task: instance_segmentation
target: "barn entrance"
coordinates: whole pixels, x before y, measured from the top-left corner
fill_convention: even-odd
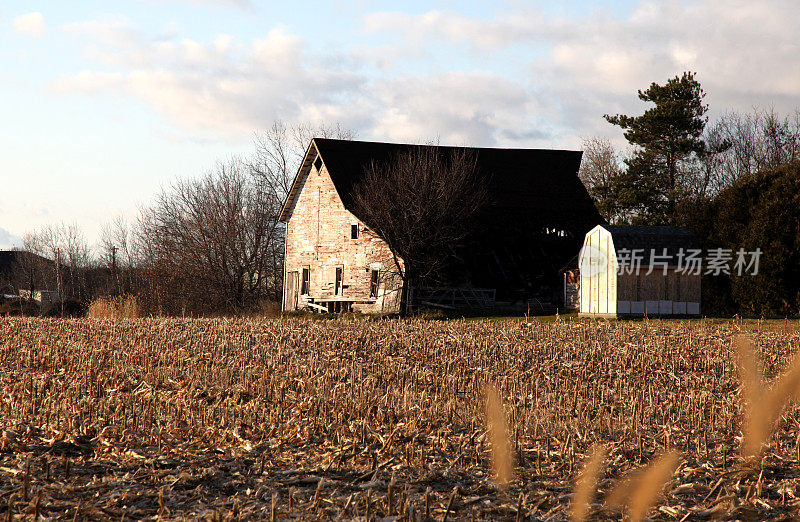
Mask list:
[[[290,311],[296,310],[298,307],[298,287],[299,277],[297,271],[287,272],[286,285],[284,309]]]

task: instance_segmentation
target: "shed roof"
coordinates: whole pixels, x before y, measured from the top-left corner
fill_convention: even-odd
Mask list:
[[[298,194],[297,183],[310,170],[316,151],[322,159],[345,207],[353,212],[353,192],[368,166],[373,163],[384,163],[416,148],[437,148],[446,153],[454,149],[467,149],[475,153],[479,176],[484,178],[496,209],[509,214],[532,213],[545,217],[549,226],[587,230],[602,220],[588,193],[577,175],[582,153],[578,151],[534,149],[472,148],[388,143],[314,138],[280,216],[281,221],[288,221]]]
[[[24,250],[13,249],[11,250],[0,250],[0,276],[6,276],[16,270],[25,262],[32,263],[34,262],[54,265],[54,262],[37,254]]]
[[[655,256],[661,256],[666,248],[667,258],[660,257],[659,259],[667,260],[674,265],[678,264],[678,254],[683,250],[685,256],[688,249],[698,249],[698,243],[694,234],[684,227],[668,226],[620,225],[602,225],[611,234],[615,249],[618,255],[620,250],[624,249],[628,251],[643,250],[642,265],[650,264],[652,251]]]
[[[4,292],[8,290],[9,285],[12,290],[21,286],[27,286],[32,283],[31,276],[36,273],[34,282],[46,274],[54,274],[55,262],[33,253],[22,250],[2,250],[0,253],[0,292]]]

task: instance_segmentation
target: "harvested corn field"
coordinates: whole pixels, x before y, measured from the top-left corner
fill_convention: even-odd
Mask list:
[[[240,320],[71,320],[1,319],[0,324],[0,516],[9,519],[329,519],[468,520],[472,519],[565,520],[573,510],[591,518],[618,519],[638,508],[620,496],[617,485],[629,482],[630,473],[658,460],[653,469],[664,473],[663,493],[643,508],[650,518],[667,521],[715,518],[785,519],[797,513],[800,505],[800,411],[793,405],[786,410],[759,457],[740,457],[742,414],[758,398],[759,382],[741,406],[737,357],[732,341],[739,325],[668,322],[605,323],[561,322],[550,324],[513,322]],[[788,367],[800,344],[799,333],[775,329],[751,332],[760,366],[769,380]],[[508,484],[500,487],[492,467],[492,445],[503,436],[513,459]],[[582,482],[580,510],[571,505],[575,483],[590,454],[595,475]],[[489,413],[503,429],[487,431],[486,385],[492,389]],[[613,489],[619,503],[602,501]],[[504,412],[491,411],[498,397]]]

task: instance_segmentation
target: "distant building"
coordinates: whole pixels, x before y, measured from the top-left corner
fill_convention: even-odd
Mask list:
[[[45,306],[59,301],[60,299],[58,291],[44,290],[29,290],[21,289],[19,292],[20,297],[25,299],[32,300],[39,306]]]
[[[562,299],[562,280],[558,271],[579,249],[586,231],[603,221],[577,174],[582,152],[556,150],[471,148],[492,203],[480,213],[482,225],[468,248],[460,252],[445,275],[448,283],[437,288],[411,288],[412,294],[418,303],[447,308],[497,306],[526,310],[533,303],[557,306]],[[428,146],[325,139],[316,138],[311,141],[279,218],[286,224],[283,310],[307,309],[336,311],[395,312],[399,309],[401,286],[390,249],[354,211],[353,192],[369,165],[386,163],[401,154]],[[446,152],[453,147],[438,147]]]
[[[699,315],[701,291],[699,259],[693,254],[699,254],[696,237],[683,227],[650,226],[598,225],[587,233],[579,258],[580,280],[579,289],[580,315],[611,317],[632,316]]]
[[[18,295],[21,289],[29,289],[56,288],[56,264],[51,260],[28,251],[16,250],[0,250],[0,293]]]

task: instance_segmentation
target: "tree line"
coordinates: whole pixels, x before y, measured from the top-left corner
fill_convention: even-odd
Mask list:
[[[695,233],[703,249],[721,249],[734,254],[740,249],[750,252],[760,249],[763,253],[757,276],[732,273],[703,276],[703,308],[706,313],[725,315],[772,316],[797,315],[800,304],[800,162],[800,109],[789,115],[781,115],[771,108],[756,108],[748,113],[728,111],[710,125],[707,116],[708,106],[704,104],[705,93],[694,73],[686,72],[660,85],[654,82],[645,90],[638,92],[639,99],[650,105],[640,116],[604,115],[605,119],[622,130],[628,143],[627,150],[617,149],[609,140],[595,137],[583,141],[584,156],[579,175],[604,218],[612,224],[675,225],[687,227]]]
[[[728,112],[709,125],[704,91],[694,73],[686,72],[661,84],[653,83],[637,95],[648,107],[641,115],[604,115],[605,121],[621,129],[629,145],[624,151],[602,138],[589,138],[583,143],[584,155],[579,174],[602,216],[611,224],[682,225],[695,232],[703,248],[759,248],[765,253],[759,276],[704,277],[704,311],[723,314],[772,315],[796,314],[800,304],[800,175],[800,111],[784,117],[771,109],[755,109],[749,113]],[[201,176],[178,179],[162,191],[131,221],[118,219],[104,227],[99,248],[94,253],[75,225],[47,226],[24,237],[25,249],[50,260],[58,259],[60,285],[66,298],[86,303],[101,295],[138,295],[145,313],[170,314],[239,313],[277,306],[282,295],[283,229],[277,219],[312,136],[353,139],[356,133],[338,126],[288,125],[277,121],[266,131],[256,135],[252,154],[221,161]],[[406,262],[398,265],[398,272],[405,283],[429,276],[425,271],[439,266],[448,248],[464,238],[484,195],[474,181],[474,158],[405,155],[391,165],[372,166],[364,175],[369,182],[355,189],[358,209]],[[23,285],[55,289],[57,273],[50,265],[28,257]]]
[[[77,225],[48,225],[23,237],[24,249],[41,257],[25,257],[18,283],[21,288],[57,289],[57,272],[61,274],[60,288],[65,299],[86,303],[98,297],[110,295],[136,295],[144,313],[167,314],[190,314],[243,313],[273,307],[280,302],[282,287],[283,229],[278,222],[279,214],[311,137],[354,139],[355,133],[342,127],[310,124],[288,125],[279,121],[254,137],[254,151],[248,157],[234,157],[217,162],[213,168],[199,176],[177,179],[155,196],[152,202],[139,209],[138,217],[130,221],[119,218],[103,226],[98,248],[93,251]]]

